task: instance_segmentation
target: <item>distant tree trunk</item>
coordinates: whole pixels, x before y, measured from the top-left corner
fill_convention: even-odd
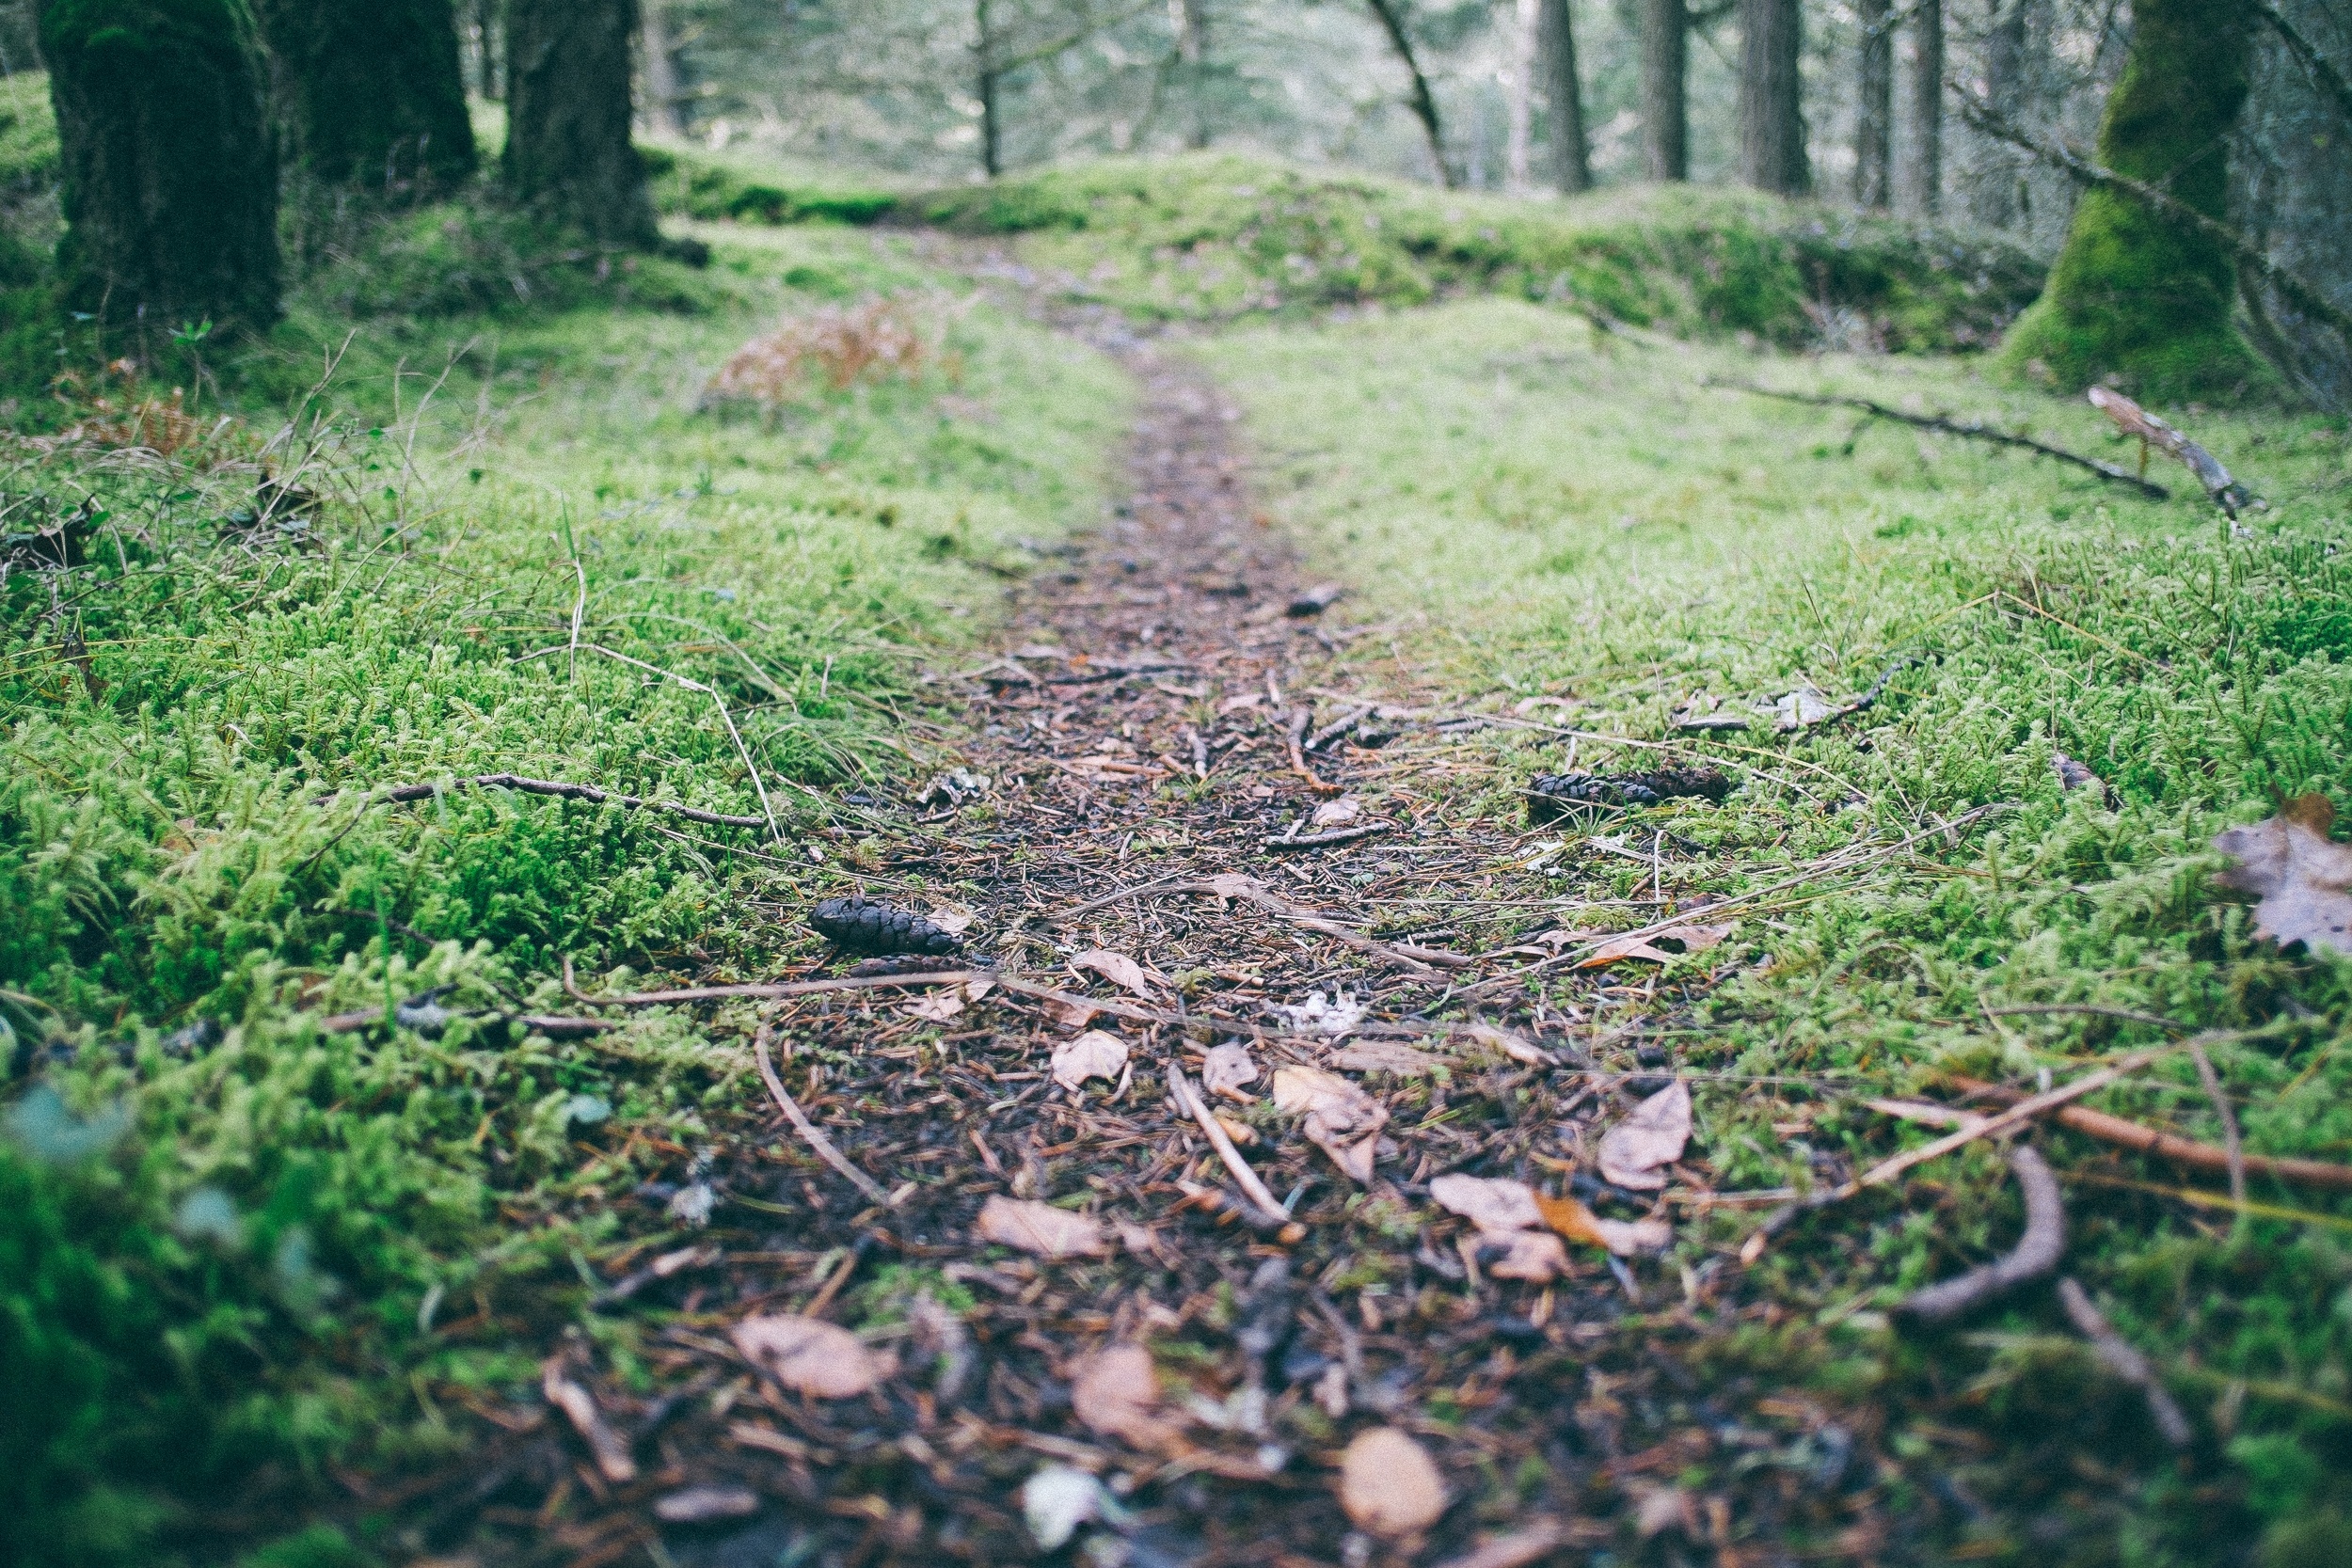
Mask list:
[[[1945,49],[1942,0],[1920,0],[1913,18],[1914,48],[1909,90],[1912,155],[1907,165],[1906,209],[1915,215],[1932,218],[1940,212],[1942,184],[1942,103]]]
[[[1538,52],[1542,80],[1549,105],[1549,142],[1555,183],[1564,194],[1574,194],[1592,188],[1590,157],[1573,31],[1570,0],[1541,0]]]
[[[504,160],[506,181],[516,197],[599,241],[649,247],[660,241],[642,162],[631,143],[631,48],[638,23],[634,0],[506,0],[509,133]]]
[[[686,134],[679,108],[680,87],[665,17],[666,0],[640,0],[643,15],[642,28],[647,122],[657,133],[675,136]]]
[[[1534,83],[1538,0],[1514,0],[1506,89],[1506,135],[1505,186],[1514,193],[1523,193],[1529,186],[1533,146]]]
[[[2083,192],[2044,293],[2012,329],[2002,350],[2006,364],[2074,388],[2117,373],[2156,397],[2234,390],[2255,373],[2252,355],[2231,323],[2236,272],[2231,251],[2216,239],[2151,211],[2127,194],[2100,185]],[[2123,71],[2106,105],[2096,150],[2100,165],[2156,188],[2217,221],[2227,217],[2229,137],[2249,93],[2253,12],[2240,0],[2137,0]]]
[[[1739,10],[1742,31],[1740,79],[1740,119],[1742,181],[1756,188],[1790,196],[1805,195],[1810,185],[1802,107],[1801,56],[1802,34],[1800,0],[1740,0]]]
[[[1640,97],[1645,175],[1653,181],[1683,181],[1689,178],[1686,91],[1689,23],[1684,0],[1639,0]]]
[[[474,0],[473,9],[480,51],[477,63],[477,92],[485,101],[495,102],[502,97],[498,62],[498,20],[496,0]]]
[[[1207,94],[1208,22],[1205,0],[1178,0],[1177,12],[1180,24],[1178,48],[1185,77],[1191,116],[1185,134],[1185,146],[1196,150],[1207,148],[1212,140]]]
[[[421,178],[445,185],[469,178],[477,166],[452,0],[258,0],[256,9],[271,54],[294,145],[291,151],[314,178],[330,184],[355,183],[392,191],[408,189]]]
[[[1858,64],[1854,194],[1856,204],[1868,209],[1883,209],[1890,203],[1892,172],[1893,44],[1889,0],[1858,0],[1857,18],[1861,32]]]
[[[103,7],[68,0],[41,0],[36,14],[59,134],[66,235],[59,253],[73,306],[157,333],[199,319],[264,326],[279,314],[276,155],[267,122],[262,67],[248,13],[236,0],[119,0]]]
[[[1985,43],[1985,94],[1996,111],[2014,123],[2027,122],[2024,110],[2027,19],[2026,0],[2010,0],[2005,9],[1995,14]],[[1996,141],[1982,150],[1983,167],[1969,192],[1970,215],[1978,222],[1995,229],[2009,229],[2017,223],[2019,213],[2018,187],[2024,172],[2023,153]]]
[[[981,111],[981,150],[984,174],[993,179],[1002,173],[1000,103],[1001,77],[997,68],[998,41],[993,27],[993,9],[991,0],[975,0],[977,90]]]
[[[1411,86],[1409,104],[1422,127],[1440,185],[1450,188],[1457,182],[1446,153],[1438,107],[1405,25],[1402,0],[1366,0],[1409,74]]]

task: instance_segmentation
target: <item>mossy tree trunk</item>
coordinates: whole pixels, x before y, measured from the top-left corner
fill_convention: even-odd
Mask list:
[[[1567,195],[1592,188],[1589,142],[1586,130],[1569,0],[1542,0],[1538,32],[1538,60],[1547,99],[1550,153],[1556,186]]]
[[[2252,355],[2231,323],[2235,270],[2228,248],[2119,192],[2101,187],[2084,192],[2044,293],[2013,328],[2001,353],[2008,367],[2074,388],[2113,374],[2153,396],[2176,396],[2233,390],[2259,373]],[[2157,188],[2217,220],[2226,219],[2228,136],[2248,96],[2253,12],[2239,0],[2137,0],[2123,71],[2106,105],[2098,143],[2098,163]]]
[[[601,242],[648,247],[660,242],[642,162],[631,143],[631,47],[639,26],[635,0],[505,0],[509,132],[504,159],[505,178],[516,198]]]
[[[1680,181],[1688,179],[1687,61],[1689,22],[1684,0],[1640,0],[1638,25],[1640,62],[1640,107],[1645,177],[1654,181]]]
[[[1806,194],[1810,185],[1802,107],[1802,19],[1800,0],[1739,0],[1742,36],[1740,78],[1740,120],[1742,181],[1756,188],[1791,196]]]
[[[255,27],[243,0],[41,0],[37,16],[58,127],[67,233],[59,252],[72,305],[158,336],[185,322],[265,325],[278,316],[278,167]]]
[[[279,93],[298,160],[313,177],[329,184],[356,184],[396,192],[463,182],[476,166],[452,0],[256,0],[264,37],[276,63]]]
[[[1857,22],[1861,34],[1857,63],[1854,197],[1857,205],[1871,209],[1885,208],[1891,197],[1893,101],[1893,32],[1889,0],[1858,0]]]
[[[1915,216],[1935,217],[1940,210],[1943,175],[1942,119],[1945,48],[1942,0],[1918,0],[1912,21],[1914,47],[1908,87],[1911,130],[1911,152],[1906,164],[1905,210]]]

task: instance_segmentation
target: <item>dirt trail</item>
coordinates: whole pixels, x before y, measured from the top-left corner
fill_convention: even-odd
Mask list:
[[[1094,1472],[1125,1512],[1052,1560],[1161,1565],[1436,1562],[1531,1522],[1565,1546],[1663,1532],[1708,1551],[1806,1510],[1834,1525],[1850,1441],[1818,1408],[1781,1401],[1771,1441],[1828,1443],[1812,1487],[1772,1471],[1740,1502],[1661,1493],[1727,1420],[1663,1351],[1696,1332],[1710,1278],[1577,1249],[1554,1282],[1497,1279],[1498,1256],[1432,1204],[1429,1181],[1452,1170],[1557,1182],[1664,1059],[1625,1038],[1606,1053],[1634,1078],[1594,1072],[1592,1012],[1544,1012],[1509,975],[1545,951],[1478,952],[1506,901],[1486,898],[1516,823],[1454,819],[1423,788],[1452,745],[1442,715],[1345,695],[1346,602],[1307,613],[1296,558],[1252,512],[1233,407],[1184,361],[1097,320],[1091,334],[1132,369],[1141,392],[1124,499],[1096,534],[1050,550],[1016,591],[1002,650],[931,677],[934,689],[969,710],[963,768],[991,780],[986,794],[890,813],[844,805],[844,840],[868,833],[872,895],[964,905],[967,949],[1025,988],[840,991],[766,1004],[788,1092],[891,1203],[873,1204],[765,1103],[637,1194],[647,1208],[709,1206],[701,1234],[646,1225],[643,1249],[604,1266],[611,1321],[645,1313],[640,1385],[574,1337],[564,1367],[639,1461],[632,1480],[597,1473],[569,1425],[519,1412],[414,1537],[437,1551],[469,1539],[518,1563],[848,1564],[1040,1561],[1020,1489],[1044,1465]],[[899,1370],[859,1397],[811,1400],[749,1374],[727,1336],[752,1313],[810,1313],[896,1349]],[[1355,1433],[1386,1423],[1418,1435],[1444,1475],[1450,1510],[1417,1537],[1383,1542],[1354,1531],[1334,1490],[1338,1452]],[[1381,1102],[1369,1183],[1345,1174],[1265,1092],[1286,1064],[1337,1071]],[[1167,1085],[1171,1060],[1199,1083],[1211,1046],[1247,1048],[1261,1076],[1220,1102],[1288,1225],[1261,1213]],[[1109,1254],[1049,1261],[988,1248],[974,1232],[983,1204],[1034,1198],[1095,1215]],[[1105,1348],[1148,1343],[1160,1368],[1157,1411],[1119,1416],[1074,1384]],[[1048,1059],[1083,1026],[1114,1032],[1129,1055],[1120,1080],[1057,1088]],[[1070,961],[1089,948],[1132,957],[1145,971],[1139,993]],[[1549,1065],[1513,1060],[1464,1032],[1483,1022],[1549,1052]],[[1576,1176],[1577,1188],[1616,1218],[1666,1210]],[[717,1038],[746,1038],[754,1004],[705,1014]],[[1365,1012],[1344,1037],[1323,1033],[1315,1008]],[[906,875],[919,870],[933,898],[906,898]],[[1337,842],[1268,847],[1302,830]]]

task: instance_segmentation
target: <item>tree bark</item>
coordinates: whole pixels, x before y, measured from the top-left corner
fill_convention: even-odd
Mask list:
[[[1456,183],[1454,170],[1446,154],[1438,107],[1404,23],[1401,0],[1366,0],[1411,78],[1409,106],[1423,129],[1440,186],[1451,188]]]
[[[2108,183],[2084,191],[2044,293],[2013,328],[2002,351],[2005,363],[2076,388],[2114,373],[2160,397],[2233,391],[2253,373],[2253,356],[2231,322],[2236,273],[2232,249],[2221,238]],[[2137,0],[2123,71],[2103,112],[2096,163],[2221,227],[2228,214],[2227,138],[2248,97],[2253,14],[2240,0]]]
[[[1185,133],[1185,146],[1195,150],[1208,148],[1212,138],[1207,99],[1208,23],[1206,0],[1178,0],[1177,12],[1180,24],[1178,48],[1184,73],[1191,118]]]
[[[1810,185],[1802,107],[1801,56],[1802,31],[1800,0],[1739,0],[1741,29],[1740,115],[1742,180],[1756,188],[1793,197],[1807,193]]]
[[[290,151],[313,177],[328,184],[355,183],[389,192],[456,183],[471,176],[477,166],[452,0],[258,0],[256,9],[276,70],[278,92],[294,144]]]
[[[1539,29],[1539,66],[1549,109],[1549,146],[1555,183],[1564,194],[1576,194],[1591,188],[1590,150],[1582,106],[1570,0],[1541,0]]]
[[[1689,24],[1684,0],[1642,0],[1639,16],[1640,93],[1645,175],[1653,182],[1688,180],[1687,60]]]
[[[1892,173],[1893,55],[1890,0],[1858,0],[1857,18],[1861,32],[1858,64],[1853,199],[1866,209],[1883,209],[1890,203]]]
[[[1505,83],[1506,122],[1505,189],[1522,195],[1530,183],[1533,146],[1534,79],[1535,67],[1538,0],[1516,0],[1511,12],[1509,64]]]
[[[59,253],[72,306],[156,334],[200,320],[264,326],[278,314],[278,164],[266,115],[263,68],[249,14],[237,0],[123,0],[102,6],[69,0],[42,0],[36,13],[59,135],[66,235]]]
[[[686,132],[679,107],[680,87],[665,14],[666,0],[640,0],[643,15],[642,28],[647,121],[658,134],[681,137]]]
[[[997,66],[998,43],[993,25],[992,0],[975,0],[977,91],[981,109],[981,150],[984,174],[993,179],[1002,173],[1000,101],[1001,74]]]
[[[2027,18],[2026,0],[2010,0],[2005,9],[1996,15],[1985,40],[1985,95],[1998,113],[2014,120],[2026,119],[2024,103]],[[2006,230],[2017,223],[2020,208],[2017,190],[2025,168],[2019,154],[2005,145],[1995,144],[1985,149],[1984,166],[1970,191],[1970,214],[1977,223]]]
[[[649,247],[660,240],[641,159],[631,143],[631,49],[638,23],[634,0],[505,0],[510,132],[504,160],[506,182],[516,198],[600,242]]]
[[[1940,212],[1942,185],[1942,112],[1945,48],[1942,0],[1920,0],[1913,19],[1914,47],[1908,94],[1912,156],[1906,166],[1905,209],[1914,215],[1932,218]]]
[[[474,15],[480,51],[477,61],[477,92],[485,101],[497,102],[502,97],[501,79],[498,68],[498,38],[499,30],[496,0],[474,0]]]

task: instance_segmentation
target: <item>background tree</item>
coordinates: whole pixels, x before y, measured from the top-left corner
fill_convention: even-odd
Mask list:
[[[37,18],[59,133],[66,233],[59,258],[75,306],[160,331],[200,319],[264,325],[279,315],[276,155],[266,119],[262,70],[253,21],[240,0],[42,0]]]
[[[1640,109],[1644,174],[1653,181],[1680,181],[1689,178],[1687,88],[1688,18],[1684,0],[1641,0],[1638,24],[1640,64]]]
[[[1455,183],[1454,173],[1446,151],[1438,105],[1428,79],[1421,64],[1408,29],[1404,9],[1405,0],[1366,0],[1409,78],[1409,105],[1423,130],[1438,183],[1450,187]]]
[[[1911,154],[1905,165],[1904,208],[1915,216],[1933,217],[1940,212],[1943,177],[1942,117],[1945,61],[1945,32],[1941,0],[1917,0],[1911,25],[1913,47],[1908,88]]]
[[[290,150],[314,177],[328,183],[398,189],[421,178],[447,185],[470,177],[476,166],[452,0],[256,0],[293,145]]]
[[[644,72],[646,120],[656,132],[671,135],[681,135],[685,129],[679,107],[682,95],[672,38],[668,24],[666,0],[640,0],[642,11]]]
[[[1802,108],[1801,57],[1803,41],[1800,0],[1740,0],[1741,42],[1740,89],[1740,171],[1743,182],[1759,189],[1791,196],[1804,194],[1811,186]]]
[[[1891,195],[1893,108],[1893,29],[1889,0],[1858,0],[1856,14],[1860,34],[1856,76],[1854,201],[1874,210],[1888,206]]]
[[[1591,189],[1593,179],[1575,44],[1570,0],[1540,0],[1538,65],[1548,105],[1549,145],[1555,182],[1562,193],[1572,194]]]
[[[2044,293],[2013,328],[2002,350],[2005,362],[2076,388],[2112,372],[2158,396],[2229,389],[2245,382],[2254,370],[2251,355],[2231,323],[2236,269],[2226,246],[2115,190],[2098,186],[2084,193]],[[2210,218],[2226,220],[2229,190],[2228,140],[2248,95],[2253,16],[2241,0],[2137,0],[2123,72],[2107,102],[2097,144],[2099,165],[2160,190]]]
[[[504,161],[505,180],[516,197],[601,242],[650,247],[660,241],[642,162],[631,142],[631,49],[639,23],[634,0],[505,0],[509,131]]]

